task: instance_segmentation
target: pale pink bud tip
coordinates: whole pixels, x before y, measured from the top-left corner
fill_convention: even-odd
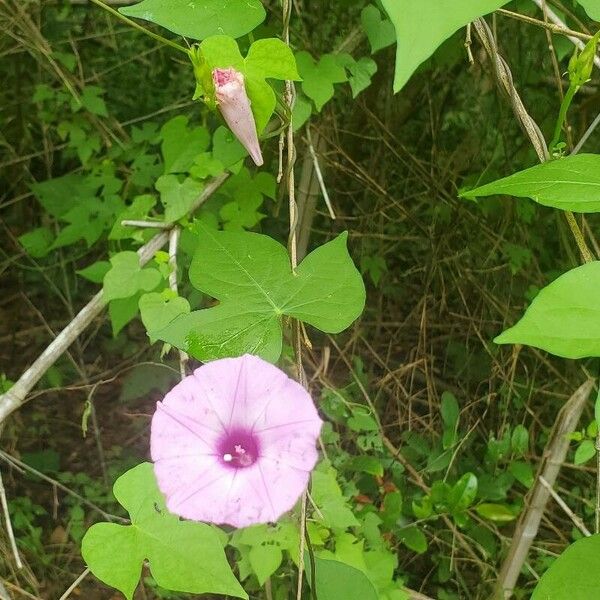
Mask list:
[[[173,513],[189,519],[241,527],[275,521],[295,505],[305,488],[318,457],[316,443],[322,424],[312,399],[306,390],[276,367],[255,356],[246,355],[242,357],[217,360],[206,364],[175,386],[158,405],[151,424],[151,454],[159,488],[165,496],[168,509]]]
[[[255,120],[251,110],[250,101],[246,92],[243,74],[233,68],[221,69],[217,68],[212,72],[217,102],[222,115],[230,129],[246,149],[257,166],[263,165],[263,159],[259,143]]]

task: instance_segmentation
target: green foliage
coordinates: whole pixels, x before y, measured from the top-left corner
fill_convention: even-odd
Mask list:
[[[121,476],[114,485],[114,494],[120,504],[130,513],[131,525],[127,526],[110,523],[98,523],[89,529],[82,542],[82,554],[90,569],[98,578],[121,591],[128,600],[132,599],[139,580],[144,560],[148,560],[153,577],[158,584],[168,589],[193,593],[217,593],[242,598],[249,598],[234,576],[227,562],[221,541],[213,529],[206,524],[180,521],[177,517],[168,513],[162,496],[157,488],[151,464],[143,463]]]
[[[307,51],[302,51],[296,54],[296,61],[298,66],[298,70],[302,79],[302,89],[305,95],[314,101],[317,111],[321,111],[324,105],[333,98],[334,92],[334,84],[346,82],[348,79],[344,66],[341,64],[339,55],[329,54],[322,55],[316,63],[313,58]]]
[[[315,581],[310,581],[311,587],[315,587],[316,595],[321,600],[336,600],[343,598],[350,600],[375,600],[379,597],[374,586],[361,571],[345,563],[333,560],[327,560],[315,557]]]
[[[245,58],[240,53],[237,42],[232,38],[225,35],[215,35],[204,40],[199,46],[198,52],[199,57],[193,59],[200,70],[200,74],[196,73],[197,85],[195,97],[203,96],[210,106],[214,101],[214,87],[210,78],[205,76],[205,71],[212,72],[213,69],[234,67],[244,75],[246,91],[251,101],[251,106],[259,134],[263,132],[276,106],[276,95],[265,79],[292,80],[299,80],[294,57],[289,47],[276,37],[257,40],[251,45]]]
[[[238,38],[250,32],[264,20],[266,15],[264,8],[260,0],[143,0],[137,4],[119,8],[121,14],[146,20],[159,25],[177,34],[197,40],[202,40],[212,35],[221,34]]]
[[[162,278],[160,272],[155,268],[141,268],[138,253],[130,251],[125,251],[114,255],[110,258],[111,268],[106,274],[104,278],[104,298],[108,301],[131,297],[139,291],[150,291],[157,287]]]
[[[580,539],[570,546],[553,562],[551,566],[541,578],[532,595],[532,600],[588,600],[596,596],[600,581],[600,535],[595,535]]]
[[[579,154],[540,164],[505,178],[462,193],[462,197],[469,198],[502,194],[530,198],[543,205],[564,210],[586,213],[600,211],[600,155],[592,154]]]
[[[541,290],[518,323],[498,336],[494,341],[500,344],[525,344],[546,350],[558,356],[569,358],[580,358],[588,356],[600,356],[600,327],[598,317],[597,298],[600,291],[600,262],[594,261],[569,271]]]
[[[268,236],[248,233],[215,232],[198,223],[198,238],[196,252],[190,268],[190,280],[197,289],[219,300],[220,305],[178,317],[165,328],[154,333],[158,338],[186,351],[191,355],[202,360],[210,360],[225,356],[236,356],[247,352],[257,354],[274,362],[280,357],[282,346],[282,316],[290,316],[308,323],[323,331],[337,333],[350,325],[362,311],[365,299],[364,285],[347,252],[345,234],[318,248],[305,258],[295,272],[291,272],[288,255],[284,247]]]
[[[371,4],[362,9],[361,15],[361,23],[370,44],[371,50],[373,54],[386,47],[396,43],[395,30],[394,26],[390,20],[383,17],[377,6]]]
[[[394,91],[398,92],[405,84],[420,64],[432,55],[436,48],[460,28],[479,17],[493,11],[507,3],[507,0],[422,0],[417,3],[410,0],[381,0],[395,28],[397,41],[397,50]]]
[[[587,13],[590,17],[596,21],[600,21],[600,0],[578,0],[578,3],[582,5],[585,9]]]

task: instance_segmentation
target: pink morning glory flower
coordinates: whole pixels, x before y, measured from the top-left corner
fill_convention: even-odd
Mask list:
[[[294,506],[305,488],[318,457],[316,443],[322,424],[312,399],[305,389],[276,367],[255,356],[246,355],[238,358],[226,358],[205,364],[174,387],[157,406],[151,424],[151,454],[159,488],[165,496],[168,509],[173,513],[189,519],[239,527],[275,521]]]
[[[246,149],[257,166],[263,165],[263,159],[259,143],[254,116],[253,116],[249,99],[245,88],[244,77],[242,73],[233,68],[222,69],[216,68],[212,73],[217,103],[221,113],[230,129]]]

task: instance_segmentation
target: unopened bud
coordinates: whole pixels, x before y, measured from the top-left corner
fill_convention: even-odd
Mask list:
[[[263,165],[263,159],[259,143],[255,120],[251,108],[250,101],[245,88],[244,77],[242,73],[233,68],[222,69],[217,68],[212,71],[212,76],[217,104],[224,119],[231,130],[248,152],[257,166]]]

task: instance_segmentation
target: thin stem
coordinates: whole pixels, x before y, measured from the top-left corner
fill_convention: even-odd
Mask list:
[[[570,29],[553,23],[549,23],[526,15],[503,9],[498,9],[497,12],[511,18],[544,28],[548,31],[552,33],[568,36],[587,41],[593,37],[588,34]]]
[[[550,151],[551,155],[558,142],[559,143],[563,126],[566,120],[568,110],[579,88],[579,86],[571,84],[568,89],[562,101],[558,117],[556,123],[552,140],[550,144]]]
[[[570,211],[565,211],[565,216],[572,233],[584,262],[592,262],[594,259],[588,247],[582,232],[572,212]]]
[[[101,0],[89,0],[94,4],[95,4],[130,26],[140,31],[154,39],[179,51],[184,53],[189,57],[188,50],[184,47],[177,43],[151,31],[140,25],[105,3]]]
[[[66,600],[71,594],[79,585],[83,580],[90,572],[90,568],[86,568],[60,597],[59,600]]]

